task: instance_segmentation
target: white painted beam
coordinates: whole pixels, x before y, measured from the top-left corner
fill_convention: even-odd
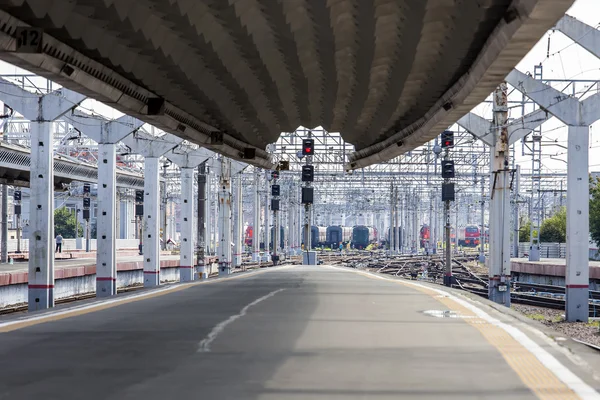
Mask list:
[[[600,31],[593,27],[584,23],[569,15],[565,15],[556,25],[556,29],[564,34],[595,56],[600,58]]]

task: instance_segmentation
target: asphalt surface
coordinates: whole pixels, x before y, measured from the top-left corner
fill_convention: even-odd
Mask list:
[[[444,306],[433,297],[408,287],[347,272],[320,267],[292,267],[206,285],[195,285],[183,290],[57,321],[51,321],[0,334],[0,399],[262,399],[488,399],[536,399],[503,359],[502,355],[474,328],[461,319],[431,317],[424,310],[441,310]]]

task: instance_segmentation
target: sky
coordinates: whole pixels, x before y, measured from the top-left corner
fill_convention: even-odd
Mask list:
[[[600,80],[600,61],[561,33],[556,31],[546,33],[537,44],[516,67],[523,72],[533,72],[534,66],[541,63],[543,67],[543,78],[548,79],[579,79]],[[543,157],[543,166],[544,172],[566,172],[566,149],[560,146],[566,146],[567,135],[565,127],[553,117],[541,127],[544,136]],[[577,0],[567,13],[581,21],[596,28],[600,27],[600,0]],[[589,161],[590,171],[600,171],[600,122],[596,122],[590,128],[590,154]],[[94,100],[85,100],[82,106],[89,110],[109,118],[117,118],[123,114]],[[517,143],[516,162],[526,169],[530,169],[531,163],[529,156],[522,156],[521,143]],[[11,65],[0,62],[0,74],[17,74],[26,72]],[[491,119],[491,104],[483,104],[476,108],[474,112]],[[521,114],[515,110],[511,110],[510,118],[518,118]]]

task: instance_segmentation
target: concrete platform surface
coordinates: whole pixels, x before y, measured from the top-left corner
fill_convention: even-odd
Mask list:
[[[511,258],[511,271],[519,273],[552,277],[560,277],[564,278],[566,273],[566,260],[558,258],[545,258],[538,261],[530,261],[526,258]],[[600,261],[589,261],[589,272],[591,280],[600,280]],[[559,281],[554,284],[560,285],[564,285],[564,282]]]
[[[62,259],[57,259],[54,264],[56,269],[73,267],[94,266],[96,265],[96,257],[92,258],[84,258]],[[13,264],[0,264],[0,273],[5,272],[27,271],[29,262],[16,262]],[[117,256],[117,263],[139,262],[143,261],[143,256],[129,256],[121,257]],[[160,260],[179,260],[179,255],[162,255],[161,253]]]
[[[0,318],[0,399],[231,399],[471,399],[600,398],[587,383],[598,384],[547,343],[485,313],[495,311],[488,307],[435,289],[366,276],[351,271],[321,266],[294,266],[267,269],[208,282],[169,286],[104,302],[97,301],[20,317]],[[563,368],[556,374],[556,362]]]

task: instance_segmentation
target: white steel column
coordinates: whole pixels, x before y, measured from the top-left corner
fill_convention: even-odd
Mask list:
[[[221,167],[220,182],[218,194],[218,248],[219,270],[219,276],[228,276],[231,272],[232,251],[231,240],[231,235],[232,231],[231,220],[231,161],[223,156],[221,162]]]
[[[117,278],[116,251],[116,232],[115,219],[116,197],[116,144],[110,144],[98,143],[98,171],[97,238],[96,292],[98,297],[110,296],[116,294]]]
[[[160,183],[159,179],[160,169],[159,157],[146,157],[145,162],[144,192],[143,239],[144,275],[144,286],[149,287],[158,286],[160,283],[160,244],[159,240],[160,218]]]
[[[490,216],[490,248],[489,271],[489,298],[494,302],[510,306],[510,276],[511,272],[510,257],[510,207],[509,190],[510,178],[508,171],[508,157],[509,153],[508,130],[506,126],[508,113],[507,100],[507,86],[504,81],[494,92],[494,114],[496,130],[495,135],[495,145],[490,148],[490,166],[491,170],[490,183],[491,187]]]
[[[31,121],[31,142],[30,226],[31,234],[29,242],[29,257],[28,310],[33,311],[48,308],[54,306],[54,244],[53,235],[54,231],[53,164],[53,139],[51,129],[52,122],[42,121]]]
[[[180,281],[182,282],[194,280],[194,248],[195,238],[193,226],[194,212],[194,168],[181,168],[181,235],[180,264],[179,268],[180,272]]]
[[[589,127],[585,126],[568,126],[568,133],[567,210],[567,244],[566,267],[566,320],[571,321],[587,321],[589,316],[589,195],[588,161],[589,157]]]
[[[252,262],[260,262],[260,215],[261,211],[260,202],[260,173],[257,167],[255,170],[254,191],[253,218],[253,228],[252,245],[253,249]]]
[[[80,103],[86,97],[63,88],[57,91],[41,96],[24,90],[10,82],[0,78],[2,85],[0,96],[1,101],[31,121],[30,201],[28,289],[28,307],[30,311],[45,309],[54,306],[54,238],[53,197],[54,193],[53,148],[52,122]]]
[[[212,255],[212,221],[213,217],[211,213],[212,189],[212,177],[209,170],[206,175],[206,183],[205,185],[206,189],[205,214],[205,250],[207,255]]]
[[[236,181],[236,193],[234,199],[235,204],[234,229],[234,248],[233,267],[239,267],[242,265],[243,243],[243,219],[242,178],[242,174],[238,173]]]
[[[271,218],[270,213],[270,186],[267,178],[265,181],[265,193],[264,216],[264,236],[265,240],[264,247],[264,253],[263,262],[271,262],[271,239],[270,222]]]
[[[569,96],[517,70],[513,70],[507,77],[508,81],[520,91],[540,105],[545,112],[549,112],[568,126],[567,205],[567,248],[566,271],[566,321],[588,321],[589,315],[588,297],[589,293],[589,251],[588,247],[589,239],[589,203],[588,160],[589,126],[600,118],[600,92],[580,101],[574,97]],[[597,31],[593,27],[589,27],[590,35],[596,35]],[[592,52],[600,58],[600,53]]]

